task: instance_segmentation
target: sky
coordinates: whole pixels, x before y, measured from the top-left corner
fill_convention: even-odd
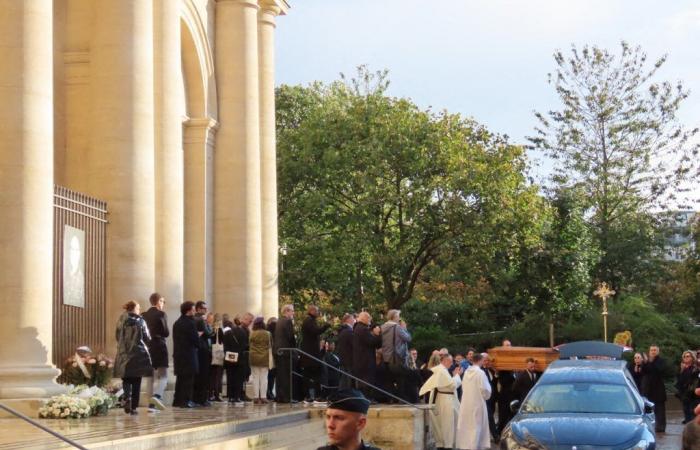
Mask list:
[[[276,63],[277,84],[305,84],[317,80],[328,82],[339,79],[339,73],[354,74],[358,65],[367,64],[371,70],[389,69],[390,95],[410,98],[421,107],[460,113],[472,117],[495,132],[508,135],[513,143],[524,143],[536,124],[533,112],[559,108],[559,102],[553,89],[547,82],[547,74],[556,68],[552,55],[556,49],[567,50],[573,45],[593,44],[617,51],[621,40],[642,46],[651,61],[668,53],[668,61],[657,74],[657,80],[681,81],[692,93],[680,110],[680,120],[689,127],[700,127],[700,0],[336,0],[289,0],[291,7],[287,15],[277,20]],[[533,153],[532,158],[542,164],[536,176],[545,176],[551,163]]]

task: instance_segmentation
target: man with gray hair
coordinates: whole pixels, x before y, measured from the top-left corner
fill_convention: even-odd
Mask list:
[[[276,387],[277,403],[289,403],[293,402],[291,395],[290,376],[293,368],[290,362],[290,355],[286,352],[280,356],[277,351],[281,348],[296,348],[296,343],[293,324],[294,310],[293,304],[283,305],[281,312],[281,316],[276,325],[273,346],[275,362],[277,369]]]
[[[394,394],[407,401],[411,397],[407,391],[408,387],[406,383],[410,374],[408,367],[408,345],[411,341],[411,336],[407,330],[406,323],[400,319],[400,310],[392,309],[387,312],[387,322],[381,327],[382,341],[382,357],[389,370],[390,380],[388,380],[390,386],[394,387]]]

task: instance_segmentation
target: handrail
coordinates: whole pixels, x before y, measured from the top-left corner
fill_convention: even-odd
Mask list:
[[[299,353],[319,363],[361,383],[394,399],[401,403],[419,410],[424,410],[424,407],[411,403],[380,388],[366,381],[356,377],[319,359],[308,353],[297,348],[286,347],[277,349],[277,353],[279,356],[283,356],[283,352],[289,352],[290,358],[290,395],[293,389],[293,364],[292,357],[294,352]]]
[[[17,417],[42,430],[67,443],[76,448],[83,450],[88,450],[87,448],[68,438],[35,421],[27,416],[7,406],[0,403],[0,409],[4,410],[9,413]]]

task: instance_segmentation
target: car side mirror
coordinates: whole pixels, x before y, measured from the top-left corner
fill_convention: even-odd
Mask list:
[[[644,398],[644,412],[645,414],[649,414],[654,413],[654,403]]]
[[[516,400],[518,399],[514,400],[510,403],[510,408],[511,412],[516,413],[517,413],[518,409],[520,408],[521,404],[520,400]]]

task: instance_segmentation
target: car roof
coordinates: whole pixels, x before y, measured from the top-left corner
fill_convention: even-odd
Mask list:
[[[542,376],[539,382],[543,384],[551,384],[581,382],[613,384],[627,384],[625,377],[626,362],[621,360],[559,360],[552,362]]]

